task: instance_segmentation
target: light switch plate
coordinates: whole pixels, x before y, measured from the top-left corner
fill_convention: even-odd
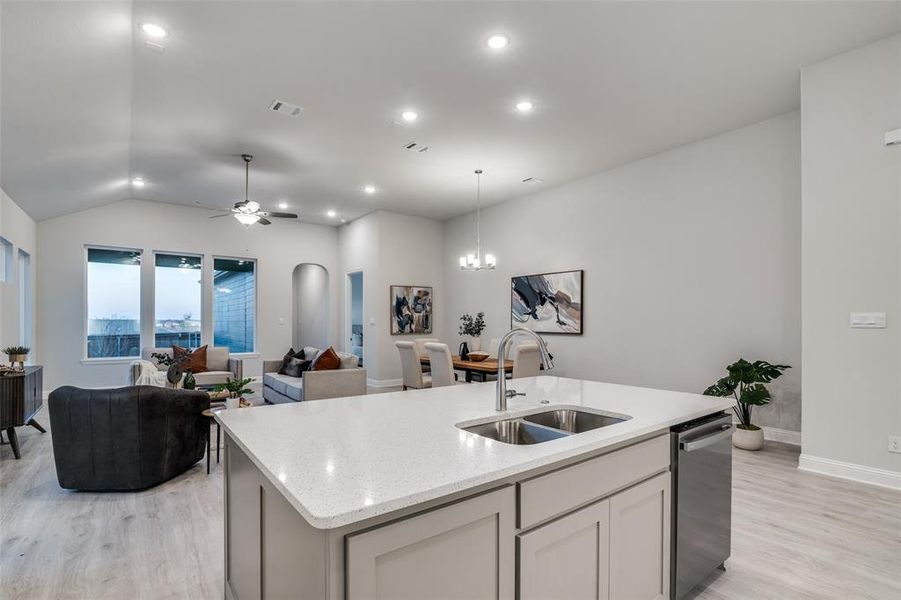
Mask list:
[[[882,312],[883,313],[851,313],[849,323],[851,328],[886,328],[886,313]]]
[[[369,319],[369,324],[370,326],[374,326],[376,324],[374,316]]]

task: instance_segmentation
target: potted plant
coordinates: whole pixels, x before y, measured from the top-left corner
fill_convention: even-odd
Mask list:
[[[243,394],[254,392],[248,386],[253,380],[252,378],[236,379],[228,378],[224,384],[217,384],[214,388],[215,392],[228,391],[229,398],[226,402],[226,408],[234,408],[240,406],[244,401]]]
[[[774,365],[768,362],[759,360],[752,363],[744,359],[740,359],[727,367],[728,376],[722,378],[704,391],[705,395],[721,397],[734,397],[737,403],[733,408],[739,422],[732,439],[734,447],[749,450],[759,450],[763,444],[763,430],[751,422],[753,407],[767,405],[770,401],[771,395],[765,384],[781,376],[783,372],[791,367],[787,365]]]
[[[461,323],[459,330],[459,336],[471,336],[471,351],[480,351],[480,334],[485,330],[484,312],[478,312],[474,319],[468,312],[460,317]]]
[[[11,366],[15,366],[15,363],[19,363],[20,368],[24,369],[24,364],[30,351],[30,348],[23,346],[10,346],[3,349],[2,352],[7,355]]]

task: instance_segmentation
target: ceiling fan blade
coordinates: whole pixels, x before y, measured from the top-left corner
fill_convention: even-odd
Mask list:
[[[298,218],[297,214],[281,212],[263,212],[258,214],[264,215],[268,217],[279,218]]]
[[[257,222],[262,225],[269,225],[272,223],[269,220],[261,216]]]
[[[228,216],[229,216],[233,213],[223,213],[225,214],[216,215],[208,217],[210,219],[214,219],[223,217]]]

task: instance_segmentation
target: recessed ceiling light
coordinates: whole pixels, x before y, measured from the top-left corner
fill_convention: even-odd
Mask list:
[[[371,185],[366,185],[363,187],[363,191],[367,194],[373,194],[377,191],[376,190],[375,186]]]
[[[140,177],[134,177],[131,182],[132,186],[137,188],[141,188],[145,186],[145,181]]]
[[[326,214],[327,214],[328,217],[333,218],[337,215],[336,211],[334,210],[328,210]]]
[[[405,110],[400,114],[403,120],[409,123],[416,121],[418,117],[418,113],[414,111],[410,110]]]
[[[340,219],[340,221],[343,225],[344,224],[348,221],[344,218]]]
[[[152,23],[145,22],[140,25],[141,30],[147,35],[154,38],[162,38],[167,37],[168,33],[166,29],[156,24]]]
[[[288,208],[288,203],[283,201],[278,203],[278,208],[282,210],[284,210]]]
[[[522,113],[526,113],[530,112],[533,108],[533,103],[524,99],[523,101],[518,102],[515,106],[518,111]]]
[[[487,39],[486,43],[489,48],[498,50],[506,47],[509,43],[509,39],[507,36],[500,34],[494,34]]]

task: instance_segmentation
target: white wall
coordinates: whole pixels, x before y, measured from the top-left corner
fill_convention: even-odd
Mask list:
[[[385,211],[376,211],[341,228],[339,246],[343,274],[358,271],[364,271],[363,319],[364,323],[364,359],[368,377],[372,385],[397,385],[402,375],[398,353],[394,344],[397,340],[431,336],[391,336],[390,331],[391,301],[390,285],[432,286],[435,299],[435,332],[441,326],[438,306],[442,299],[443,228],[441,223],[433,220]],[[345,348],[349,348],[350,332],[342,322],[342,337]],[[346,297],[347,277],[342,275],[342,297]]]
[[[655,155],[597,175],[492,207],[482,212],[482,250],[498,255],[498,270],[487,272],[460,272],[456,258],[475,248],[475,222],[472,214],[447,222],[444,233],[444,294],[435,299],[440,308],[442,338],[455,344],[460,314],[485,311],[488,328],[483,338],[497,337],[510,327],[510,276],[584,268],[584,336],[547,336],[560,375],[667,389],[700,392],[724,373],[725,365],[742,356],[787,363],[796,367],[774,387],[775,402],[755,415],[759,424],[797,431],[800,427],[800,156],[799,115],[794,113]]]
[[[20,248],[31,255],[31,263],[32,301],[31,314],[35,315],[34,306],[37,295],[36,268],[37,262],[36,223],[2,190],[0,190],[0,235],[12,244],[12,270],[7,281],[0,283],[0,348],[26,343],[20,337],[20,314],[29,308],[20,305],[20,283],[23,277],[19,270],[18,252]],[[40,361],[39,347],[36,342],[29,358],[31,363],[36,364]],[[32,318],[32,328],[31,339],[36,340],[35,329],[36,318]]]
[[[210,219],[211,211],[166,204],[129,200],[40,222],[37,227],[38,249],[38,340],[45,369],[45,388],[50,390],[65,383],[88,388],[128,384],[127,361],[84,364],[85,294],[85,244],[144,249],[145,255],[142,276],[145,292],[142,298],[142,329],[145,334],[145,345],[150,345],[152,328],[153,284],[152,260],[146,259],[155,251],[203,253],[206,262],[213,256],[257,258],[258,305],[257,310],[257,350],[260,358],[279,359],[292,344],[292,272],[299,263],[321,263],[331,274],[337,270],[337,232],[336,228],[279,220],[269,227],[257,226],[246,229],[230,218]],[[337,311],[332,311],[329,332],[337,331]],[[336,277],[330,277],[330,295],[337,299]],[[211,331],[206,327],[204,343],[210,341]],[[209,311],[212,302],[207,297],[203,306]],[[337,343],[332,332],[330,343]]]
[[[883,133],[901,127],[901,35],[888,39],[802,69],[803,219],[803,326],[804,405],[802,467],[855,477],[874,478],[901,487],[901,454],[887,453],[887,435],[901,435],[901,260],[901,147],[884,147]],[[849,312],[887,312],[887,329],[849,329]],[[894,476],[871,469],[893,472]]]

